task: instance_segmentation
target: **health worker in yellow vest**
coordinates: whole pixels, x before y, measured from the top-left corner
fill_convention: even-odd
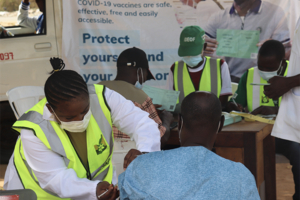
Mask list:
[[[56,58],[50,60],[54,70],[46,81],[44,89],[46,98],[43,99],[19,118],[13,125],[13,129],[20,133],[13,155],[10,160],[5,176],[4,188],[9,190],[14,189],[31,189],[37,194],[38,200],[74,199],[79,200],[116,199],[119,195],[116,184],[116,179],[111,161],[114,143],[112,124],[129,135],[136,143],[137,149],[131,149],[124,160],[129,163],[143,152],[160,151],[160,132],[156,123],[148,117],[148,113],[143,111],[119,94],[101,85],[87,85],[83,79],[77,72],[70,70],[63,70],[64,64],[61,59]]]
[[[259,51],[258,58],[257,67],[251,68],[246,72],[245,72],[240,81],[236,92],[228,104],[228,111],[235,110],[241,111],[244,107],[245,108],[254,115],[260,114],[267,115],[277,114],[278,112],[281,101],[281,97],[278,99],[272,99],[267,97],[264,93],[264,85],[251,85],[252,83],[259,84],[267,84],[270,79],[276,76],[287,76],[289,61],[285,60],[285,48],[281,42],[274,40],[269,40],[263,44]],[[282,154],[289,159],[292,166],[292,171],[294,176],[295,188],[295,192],[294,199],[299,199],[300,185],[300,144],[296,142],[282,139],[280,138],[275,138],[276,146],[276,153]]]
[[[178,51],[178,55],[183,59],[175,62],[171,67],[168,78],[168,89],[170,90],[181,91],[177,102],[178,104],[176,110],[178,110],[184,97],[193,92],[198,91],[204,91],[211,92],[217,96],[221,100],[222,106],[226,106],[228,98],[232,93],[230,76],[228,66],[224,60],[203,56],[203,52],[206,46],[205,39],[205,31],[198,26],[186,26],[182,31],[180,37],[180,45]]]

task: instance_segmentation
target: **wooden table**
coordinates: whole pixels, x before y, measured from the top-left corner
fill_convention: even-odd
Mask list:
[[[265,196],[267,200],[276,200],[276,173],[275,169],[276,165],[275,160],[275,139],[270,135],[273,125],[270,125],[258,122],[247,122],[243,121],[238,123],[232,124],[223,128],[222,132],[217,135],[217,138],[214,146],[217,154],[223,157],[234,161],[243,163],[247,168],[251,171],[255,178],[258,189],[265,180]],[[175,128],[171,133],[170,138],[168,142],[169,145],[179,145],[178,132]]]

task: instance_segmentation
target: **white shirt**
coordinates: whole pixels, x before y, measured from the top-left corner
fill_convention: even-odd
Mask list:
[[[68,169],[61,156],[50,150],[43,144],[41,140],[36,137],[31,130],[23,129],[21,131],[21,140],[22,140],[25,157],[29,165],[34,172],[42,188],[52,192],[63,198],[70,198],[78,200],[85,200],[89,199],[96,200],[96,187],[99,181],[92,181],[85,178],[78,178],[74,170],[72,169]],[[105,95],[108,105],[111,109],[111,115],[113,123],[120,131],[125,132],[136,142],[137,149],[143,152],[147,152],[160,151],[160,133],[157,125],[154,120],[150,119],[147,112],[143,111],[118,93],[107,88],[105,89]],[[4,185],[4,189],[23,189],[23,187],[19,180],[19,178],[13,163],[13,155],[6,170]],[[54,118],[45,105],[43,118],[46,120],[54,120]]]
[[[272,131],[272,136],[276,137],[297,142],[300,143],[300,125],[299,121],[300,117],[300,87],[295,87],[288,92],[283,96],[278,115]],[[293,42],[292,43],[291,55],[289,65],[288,72],[288,76],[294,76],[300,74],[300,17],[297,24]]]
[[[222,86],[220,96],[227,95],[232,95],[231,80],[229,71],[227,63],[226,64],[225,60],[221,66],[221,70]],[[166,89],[170,90],[174,90],[174,86],[173,73],[171,69],[170,68]],[[187,67],[189,71],[189,72],[193,73],[201,71],[204,67],[206,63],[206,59],[204,56],[204,61],[201,66],[200,66],[196,68],[191,68]]]

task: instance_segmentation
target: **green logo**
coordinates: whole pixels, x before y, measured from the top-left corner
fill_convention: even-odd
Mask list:
[[[269,103],[269,98],[266,96],[262,96],[262,103]]]
[[[99,144],[98,145],[94,145],[94,147],[96,151],[97,155],[101,154],[106,150],[107,146],[104,140],[103,135],[101,135],[101,137],[99,141]]]

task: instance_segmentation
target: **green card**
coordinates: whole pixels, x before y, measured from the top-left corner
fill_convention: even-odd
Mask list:
[[[257,43],[259,43],[259,39],[260,35],[259,31],[241,30],[221,29],[217,29],[217,40],[219,44],[218,45],[216,53],[219,56],[231,57],[242,58],[247,58],[256,59],[257,57],[258,50]]]

